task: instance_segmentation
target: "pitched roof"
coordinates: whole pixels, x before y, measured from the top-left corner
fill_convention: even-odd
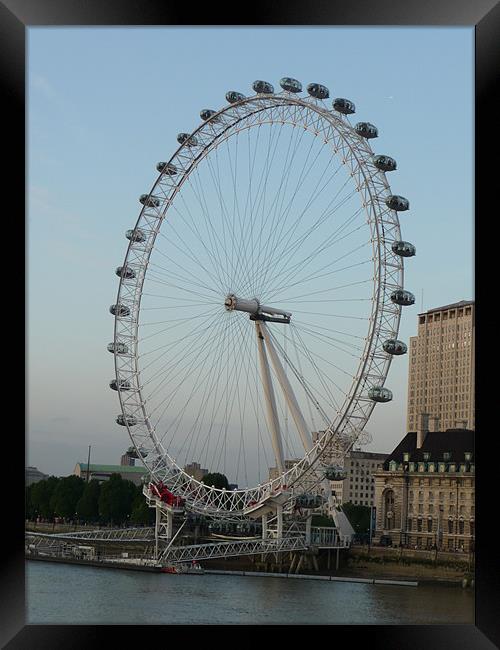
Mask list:
[[[410,453],[409,462],[415,462],[423,461],[423,452],[430,452],[430,461],[438,462],[443,460],[443,452],[450,452],[450,458],[448,462],[457,463],[464,462],[465,458],[464,456],[465,452],[472,452],[474,455],[474,441],[475,431],[461,428],[459,429],[448,429],[444,431],[434,432],[428,432],[425,437],[421,448],[417,449],[417,432],[408,432],[406,435],[391,453],[384,463],[384,469],[387,470],[390,462],[394,460],[398,463],[403,463],[403,455],[406,451]]]

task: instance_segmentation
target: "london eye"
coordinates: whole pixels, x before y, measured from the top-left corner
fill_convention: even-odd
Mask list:
[[[163,485],[191,511],[221,517],[250,515],[272,499],[315,507],[332,499],[329,482],[342,478],[343,459],[362,433],[376,405],[391,401],[392,393],[386,382],[392,359],[407,352],[405,343],[397,339],[402,308],[414,304],[414,296],[404,287],[403,260],[416,254],[414,245],[402,239],[398,214],[409,210],[409,200],[391,190],[388,179],[398,166],[393,157],[372,148],[379,135],[377,127],[367,121],[354,121],[356,107],[349,98],[331,98],[327,86],[312,82],[304,89],[299,81],[286,77],[277,91],[269,82],[255,81],[250,95],[229,90],[222,108],[201,110],[197,127],[178,134],[173,152],[157,163],[152,187],[140,196],[140,213],[134,226],[125,232],[128,245],[122,263],[115,269],[119,280],[116,302],[109,308],[114,317],[114,338],[107,348],[114,356],[115,374],[109,386],[118,393],[120,408],[117,423],[127,429],[137,455],[154,483]],[[212,473],[223,473],[231,484],[227,489],[207,485],[188,470],[193,461]]]

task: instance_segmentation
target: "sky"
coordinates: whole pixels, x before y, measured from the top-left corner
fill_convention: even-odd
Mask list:
[[[405,263],[405,287],[415,294],[415,306],[404,309],[398,338],[406,342],[416,333],[418,312],[464,299],[473,299],[473,118],[473,28],[346,27],[296,28],[28,28],[27,126],[28,142],[28,262],[28,419],[26,463],[55,476],[71,474],[76,463],[86,461],[89,444],[92,448],[92,462],[116,464],[130,443],[126,430],[114,422],[119,409],[117,395],[107,386],[114,373],[113,359],[105,347],[113,337],[113,319],[108,310],[115,299],[119,281],[114,272],[126,253],[125,230],[133,226],[139,213],[138,195],[148,191],[156,177],[155,162],[168,159],[177,147],[176,134],[199,126],[199,109],[224,107],[227,89],[250,94],[252,81],[263,78],[278,87],[279,78],[289,75],[306,83],[318,82],[330,87],[330,95],[351,98],[356,105],[356,120],[370,121],[380,129],[374,150],[394,156],[399,168],[390,175],[391,190],[410,199],[411,210],[399,214],[403,239],[416,244],[418,255]],[[366,450],[390,452],[405,434],[408,361],[406,356],[394,359],[385,385],[394,390],[393,402],[376,407],[366,428],[374,438]]]

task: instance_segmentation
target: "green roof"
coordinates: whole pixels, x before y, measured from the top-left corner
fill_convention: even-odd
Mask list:
[[[145,474],[149,471],[144,467],[131,466],[123,465],[109,465],[93,464],[87,465],[87,463],[77,463],[80,467],[80,472],[86,472],[88,467],[90,472],[94,472],[96,473],[100,472],[107,473],[138,473]]]

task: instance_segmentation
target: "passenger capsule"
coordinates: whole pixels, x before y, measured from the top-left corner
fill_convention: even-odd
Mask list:
[[[368,395],[370,399],[376,402],[383,403],[391,401],[393,399],[393,395],[391,391],[385,387],[375,386],[368,391]]]
[[[124,305],[118,304],[112,304],[109,309],[110,313],[116,316],[122,317],[126,317],[130,315],[130,308]]]
[[[110,388],[111,388],[116,391],[121,390],[130,390],[131,386],[128,380],[123,379],[121,380],[112,379],[109,383]]]
[[[129,458],[139,459],[139,456],[135,447],[133,446],[131,446],[127,449],[126,454]],[[118,416],[117,421],[118,423],[118,418],[121,416]]]
[[[285,91],[293,93],[300,93],[302,90],[302,86],[301,82],[295,79],[287,77],[285,77],[280,80],[280,85]]]
[[[383,347],[384,351],[392,355],[396,355],[397,356],[402,355],[407,353],[407,346],[404,342],[394,339],[389,339],[383,343]]]
[[[350,100],[343,98],[336,98],[333,102],[333,106],[334,110],[343,114],[351,114],[355,113],[355,104]]]
[[[148,454],[147,450],[141,447],[140,446],[138,451],[134,446],[130,446],[127,450],[126,455],[132,458],[138,459],[141,457],[145,458]]]
[[[158,198],[151,195],[150,195],[145,194],[141,195],[139,199],[140,203],[147,207],[159,207],[160,203],[160,201]]]
[[[394,253],[402,257],[410,257],[415,256],[416,252],[416,247],[412,244],[408,242],[404,241],[396,241],[392,243],[391,248]]]
[[[164,162],[161,162],[157,163],[156,168],[160,173],[163,173],[172,176],[176,175],[178,172],[177,168],[171,163]]]
[[[196,146],[197,146],[198,143],[196,138],[190,134],[186,133],[179,133],[177,136],[177,140],[180,144],[184,144],[189,147]]]
[[[374,165],[380,170],[386,172],[392,171],[396,170],[397,164],[394,158],[384,155],[376,155],[373,159]]]
[[[295,502],[296,506],[303,508],[307,508],[314,509],[320,507],[325,501],[324,497],[320,495],[308,494],[301,494],[296,497]]]
[[[370,123],[364,122],[360,122],[355,125],[355,130],[357,134],[368,139],[374,138],[378,137],[378,131],[377,127]]]
[[[230,103],[235,103],[243,100],[245,97],[243,94],[235,91],[228,91],[225,96],[226,100]]]
[[[121,277],[125,279],[132,279],[136,277],[136,271],[131,268],[127,266],[120,266],[118,267],[117,267],[115,272],[117,276]]]
[[[127,354],[128,352],[128,346],[125,344],[121,342],[116,343],[112,342],[108,344],[107,349],[109,352],[119,354]]]
[[[404,211],[408,210],[410,206],[408,200],[404,197],[397,195],[391,195],[385,199],[386,205],[391,209],[398,211]]]
[[[127,415],[119,414],[116,419],[117,424],[121,425],[122,426],[133,426],[137,424],[137,420],[134,416],[130,415]]]
[[[408,306],[413,305],[415,301],[415,296],[410,292],[402,289],[398,289],[392,292],[390,297],[392,302],[396,304],[404,306]]]
[[[325,477],[327,480],[336,481],[344,480],[347,475],[346,470],[342,467],[338,465],[330,465],[325,470]]]
[[[210,109],[203,109],[200,113],[200,117],[205,121],[209,120],[209,119],[213,118],[214,115],[216,115],[217,111]],[[216,119],[212,119],[212,121],[219,121],[219,118],[214,118]]]
[[[274,93],[274,87],[270,83],[261,80],[253,81],[252,87],[255,92],[259,94],[270,94]]]
[[[133,242],[139,243],[145,241],[146,237],[145,233],[140,229],[136,228],[137,229],[133,229],[127,230],[125,234],[126,238]]]
[[[329,98],[329,91],[327,87],[316,83],[312,83],[307,86],[307,91],[309,95],[315,98],[320,99],[325,99]]]

